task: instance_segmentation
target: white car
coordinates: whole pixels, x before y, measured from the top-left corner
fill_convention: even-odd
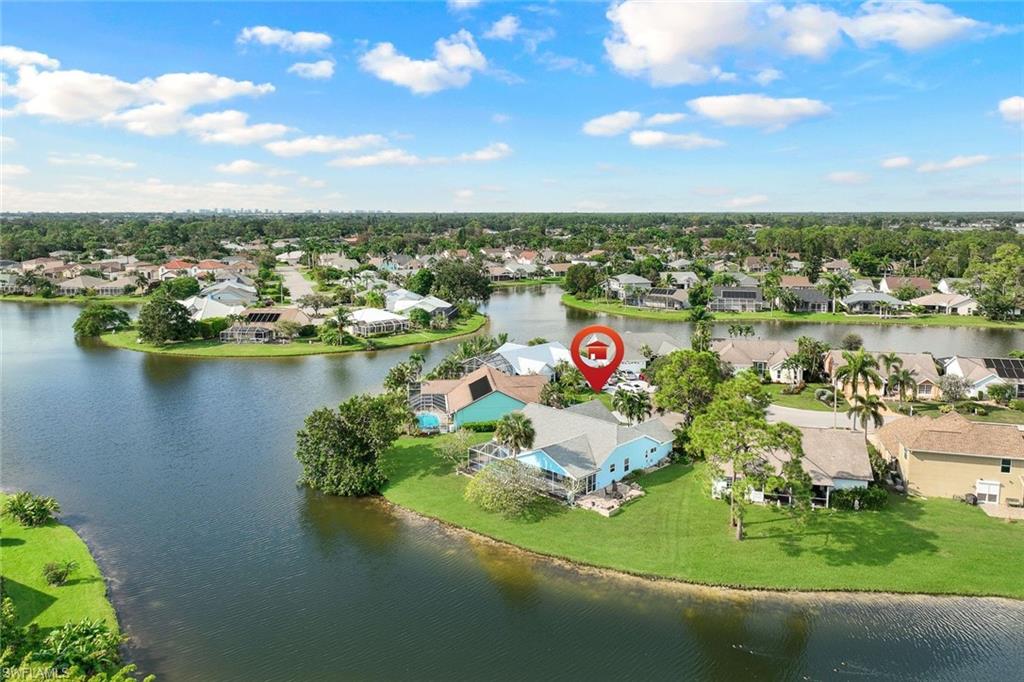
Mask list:
[[[645,381],[636,380],[634,381],[628,381],[620,383],[616,386],[616,390],[625,390],[639,392],[655,393],[655,388]]]

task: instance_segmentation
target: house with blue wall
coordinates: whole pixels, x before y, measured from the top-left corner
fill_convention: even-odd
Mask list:
[[[634,425],[623,425],[598,399],[563,409],[557,409],[534,403],[525,406],[521,411],[532,423],[536,435],[532,448],[516,455],[519,460],[542,471],[545,478],[558,485],[567,478],[582,482],[582,494],[604,488],[623,478],[632,471],[653,466],[663,461],[671,453],[674,437],[672,431],[660,418],[652,418]]]
[[[460,379],[426,381],[410,394],[409,403],[413,411],[421,415],[428,413],[436,416],[442,427],[453,430],[471,423],[492,422],[515,410],[521,409],[528,403],[539,401],[542,388],[548,383],[548,377],[541,375],[518,376],[506,374],[488,365],[483,365]],[[431,423],[420,418],[420,424]]]

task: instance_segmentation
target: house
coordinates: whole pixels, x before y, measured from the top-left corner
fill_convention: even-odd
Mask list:
[[[311,324],[311,318],[298,308],[272,307],[265,308],[250,308],[243,311],[245,319],[236,322],[229,328],[220,333],[221,342],[240,343],[267,343],[276,341],[279,337],[277,325],[282,322],[293,322],[299,325],[304,326]]]
[[[57,284],[57,289],[60,295],[67,296],[73,296],[82,295],[90,291],[98,293],[99,288],[107,284],[108,280],[86,275],[80,275]]]
[[[844,275],[850,273],[852,269],[850,262],[845,257],[824,262],[821,267],[823,272],[835,274],[842,274]]]
[[[954,278],[942,278],[935,287],[940,292],[946,294],[958,293],[961,287],[962,287],[966,284],[966,280]]]
[[[632,472],[662,463],[672,450],[674,437],[672,432],[660,418],[652,418],[633,426],[623,426],[600,401],[589,401],[563,410],[529,402],[521,412],[532,423],[535,435],[532,447],[520,453],[511,453],[494,441],[470,450],[469,471],[477,471],[491,461],[515,456],[518,460],[538,470],[538,479],[544,483],[551,494],[569,498],[572,493],[585,494],[610,486]]]
[[[572,363],[571,352],[560,342],[549,342],[532,346],[508,342],[498,348],[495,352],[485,356],[470,359],[462,364],[466,371],[476,370],[482,364],[489,365],[508,374],[522,375],[539,374],[549,377],[554,376],[554,369],[560,362]]]
[[[803,380],[803,367],[784,367],[786,360],[798,354],[798,344],[794,341],[785,341],[739,338],[719,340],[712,343],[712,350],[718,354],[721,361],[729,364],[736,373],[750,369],[776,383],[797,383]]]
[[[792,298],[790,307],[787,309],[791,312],[805,313],[818,312],[829,312],[831,305],[831,299],[821,291],[815,288],[804,288],[793,288],[789,290],[790,294]]]
[[[690,307],[688,291],[684,288],[667,287],[653,287],[647,291],[646,295],[643,297],[642,304],[647,307],[665,309],[685,309]]]
[[[225,263],[217,260],[209,259],[203,259],[192,267],[192,276],[197,277],[201,277],[208,275],[212,277],[217,270],[224,269],[228,265]]]
[[[983,399],[992,384],[1007,384],[1015,387],[1016,398],[1024,398],[1024,359],[1014,358],[990,358],[954,356],[945,362],[945,374],[963,377],[969,384],[968,397]]]
[[[684,290],[688,290],[700,282],[700,278],[695,272],[689,271],[671,271],[662,273],[663,279],[669,282],[676,287]]]
[[[978,310],[978,304],[972,297],[957,293],[936,293],[927,294],[910,300],[910,304],[925,308],[928,312],[952,315],[972,315]]]
[[[542,389],[548,382],[548,378],[538,375],[516,376],[506,374],[488,365],[484,365],[459,379],[426,381],[410,389],[409,406],[415,412],[429,412],[437,415],[442,425],[454,430],[471,423],[492,422],[515,410],[521,409],[528,403],[539,401]]]
[[[854,278],[851,283],[851,293],[867,293],[876,291],[874,284],[870,278]]]
[[[895,352],[901,363],[900,368],[910,371],[917,385],[915,396],[921,400],[938,400],[941,396],[939,381],[940,377],[934,357],[928,352],[917,352],[913,353]],[[834,349],[826,353],[823,362],[823,372],[833,379],[833,386],[837,383],[834,379],[837,370],[847,363],[841,350]],[[879,373],[883,382],[882,389],[877,389],[873,386],[866,386],[862,380],[858,381],[858,392],[894,397],[899,395],[888,384],[888,379],[883,364],[879,362]],[[876,361],[884,353],[875,351],[868,352]],[[912,397],[908,391],[908,397]]]
[[[908,307],[907,303],[886,293],[878,292],[852,293],[840,300],[840,304],[851,314],[869,314],[880,313],[884,310],[898,310]]]
[[[345,330],[356,336],[365,337],[382,334],[391,334],[408,330],[411,325],[409,318],[392,312],[375,308],[364,308],[349,312],[345,326]]]
[[[158,277],[161,281],[183,276],[193,276],[193,268],[194,264],[180,259],[174,259],[160,266],[157,272]]]
[[[874,479],[866,446],[861,434],[843,430],[820,428],[798,427],[801,433],[803,454],[800,467],[810,476],[812,488],[812,505],[822,507],[829,507],[831,493],[835,490],[866,487]],[[712,480],[712,495],[719,498],[730,489],[733,475],[731,463],[727,462],[722,466],[722,477]],[[754,502],[777,501],[786,504],[791,502],[788,492],[762,490],[749,490],[749,499]],[[771,450],[764,457],[765,468],[779,474],[783,465],[791,459],[791,453],[783,450]]]
[[[75,256],[74,252],[67,250],[57,250],[49,253],[48,252],[48,256],[53,259],[60,259],[65,261],[69,260]]]
[[[926,278],[920,277],[890,276],[886,276],[880,281],[879,290],[882,292],[895,295],[899,291],[905,289],[913,289],[919,292],[923,295],[932,291],[934,287],[932,282]]]
[[[627,273],[611,277],[608,282],[608,286],[611,293],[616,297],[626,302],[642,300],[643,295],[652,288],[652,282],[643,277]]]
[[[747,256],[743,262],[743,268],[746,272],[755,273],[761,273],[770,271],[773,268],[770,259],[759,256]]]
[[[568,270],[573,265],[570,263],[548,263],[544,268],[554,276],[564,276]]]
[[[768,306],[763,298],[762,289],[758,286],[729,286],[713,285],[712,290],[712,298],[708,307],[714,311],[751,312],[765,310]]]
[[[782,275],[780,279],[780,287],[787,289],[811,289],[815,288],[815,284],[812,283],[806,275]]]
[[[432,295],[423,297],[421,296],[415,299],[409,298],[402,299],[394,302],[393,312],[407,315],[413,310],[417,309],[426,311],[432,317],[445,317],[450,319],[458,312],[456,307],[448,302]]]
[[[882,455],[898,469],[910,493],[928,497],[948,498],[969,493],[976,495],[979,503],[1006,506],[1011,499],[1018,505],[1024,497],[1024,433],[1019,426],[968,421],[960,414],[953,412],[936,419],[928,417],[909,417],[887,423],[871,437]]]
[[[120,296],[125,295],[129,290],[134,291],[137,287],[137,280],[133,277],[120,277],[116,279],[107,281],[96,287],[96,291],[99,296]]]
[[[627,332],[620,334],[623,341],[624,349],[623,358],[619,366],[619,371],[628,372],[639,375],[647,366],[652,358],[647,357],[644,352],[649,350],[653,357],[660,357],[665,356],[684,347],[678,340],[668,334],[661,332]]]
[[[211,299],[228,306],[250,306],[258,300],[258,293],[256,287],[236,282],[225,280],[204,287],[200,292],[200,296]]]
[[[64,261],[60,258],[44,257],[23,261],[21,264],[21,271],[26,273],[45,270],[45,269],[64,265]]]
[[[325,253],[318,256],[318,264],[325,267],[331,267],[344,272],[349,272],[357,269],[361,266],[358,261],[347,257],[340,253]]]
[[[193,321],[202,321],[214,318],[224,318],[235,315],[240,315],[246,310],[244,305],[228,305],[211,298],[200,296],[193,296],[177,302],[188,310]]]
[[[298,264],[305,255],[305,252],[300,250],[294,250],[279,254],[275,257],[277,262],[293,266]]]

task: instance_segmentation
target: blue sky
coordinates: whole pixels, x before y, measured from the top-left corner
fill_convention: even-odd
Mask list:
[[[1024,3],[995,3],[660,3],[629,1],[592,3],[158,4],[5,4],[0,62],[3,66],[3,201],[5,210],[169,210],[225,208],[433,211],[639,211],[1024,210],[1024,67]]]

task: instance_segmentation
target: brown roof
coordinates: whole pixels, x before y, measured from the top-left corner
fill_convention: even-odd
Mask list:
[[[811,283],[808,277],[803,275],[783,275],[780,280],[780,286],[784,288],[814,288],[815,284]]]
[[[487,365],[484,365],[460,379],[452,380],[436,380],[423,382],[421,389],[422,394],[442,394],[446,396],[448,412],[454,412],[467,406],[475,401],[470,390],[470,385],[481,378],[485,378],[490,386],[491,392],[497,391],[526,403],[539,402],[541,390],[548,381],[544,375],[510,376]]]
[[[862,434],[844,430],[801,427],[803,455],[800,465],[810,477],[814,485],[835,486],[835,479],[870,481],[874,479]],[[781,471],[783,464],[791,459],[791,453],[784,450],[773,450],[766,453],[765,462],[776,471]],[[723,467],[725,474],[730,477],[732,472],[731,463],[726,462]]]
[[[900,443],[909,450],[973,456],[1024,459],[1024,432],[1014,425],[994,424],[973,422],[957,413],[953,412],[936,419],[925,417],[912,417],[898,419],[887,424],[877,431],[877,437],[891,456],[897,456]]]
[[[299,308],[275,307],[266,307],[264,308],[246,308],[242,313],[247,319],[241,326],[253,326],[273,329],[278,322],[288,321],[297,323],[301,325],[311,325],[311,318]],[[277,314],[276,318],[271,321],[267,314]]]
[[[887,286],[892,292],[904,287],[911,286],[921,291],[926,292],[931,292],[934,286],[929,279],[921,277],[889,276],[884,278]]]

